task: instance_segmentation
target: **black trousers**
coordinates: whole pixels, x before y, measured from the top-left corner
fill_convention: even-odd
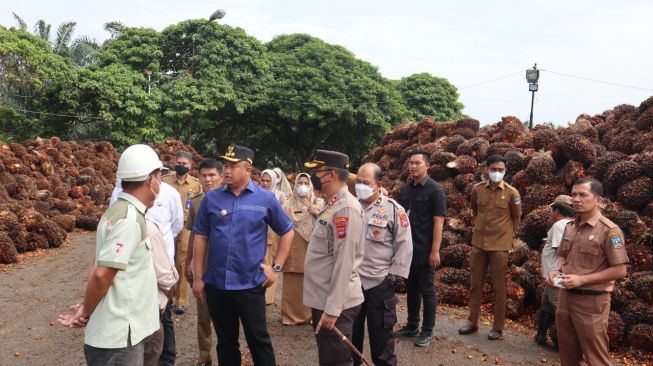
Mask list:
[[[319,366],[349,366],[353,365],[352,352],[348,347],[336,333],[322,328],[319,333],[315,335],[318,351]],[[343,310],[337,319],[335,325],[349,340],[352,336],[353,323],[362,306],[358,305],[357,306]],[[314,331],[324,311],[312,308],[312,325]],[[310,364],[308,361],[306,364]]]
[[[425,264],[412,262],[410,269],[409,276],[406,282],[407,297],[408,317],[407,327],[410,329],[418,329],[420,320],[420,307],[423,300],[423,314],[422,333],[431,335],[435,324],[437,302],[434,283],[435,268],[426,263]]]
[[[206,298],[210,314],[218,339],[217,349],[218,363],[222,366],[241,366],[241,355],[238,342],[240,326],[239,321],[242,322],[244,333],[255,365],[264,366],[275,366],[276,364],[272,343],[267,329],[266,320],[265,290],[263,286],[245,290],[220,290],[210,284],[206,284],[205,289]]]
[[[365,300],[357,317],[354,323],[353,328],[352,342],[358,350],[363,351],[364,337],[364,327],[366,319],[372,359],[372,363],[376,366],[397,366],[397,361],[393,331],[393,326],[397,323],[396,308],[397,301],[394,292],[394,284],[388,279],[384,279],[384,281],[375,287],[363,291]],[[354,354],[354,365],[361,365],[361,359]]]
[[[173,301],[169,300],[161,317],[161,321],[163,329],[163,349],[159,358],[158,366],[174,366],[176,358],[176,345],[174,327],[174,323],[172,317],[172,309]]]

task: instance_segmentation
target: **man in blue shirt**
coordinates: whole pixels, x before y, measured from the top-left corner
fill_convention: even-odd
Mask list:
[[[218,339],[217,351],[219,365],[241,366],[241,354],[239,348],[239,318],[242,323],[248,345],[255,365],[276,366],[272,344],[267,330],[264,290],[276,281],[288,254],[293,236],[293,226],[274,194],[255,185],[250,181],[254,153],[246,147],[235,145],[228,147],[227,153],[220,157],[224,162],[223,173],[225,186],[207,192],[195,219],[193,230],[194,236],[193,250],[195,258],[204,258],[208,244],[210,247],[207,268],[204,272],[204,261],[194,261],[194,273],[205,273],[202,277],[196,277],[193,282],[193,292],[200,303],[206,299]],[[268,226],[281,237],[274,262],[271,266],[263,264],[267,243]]]

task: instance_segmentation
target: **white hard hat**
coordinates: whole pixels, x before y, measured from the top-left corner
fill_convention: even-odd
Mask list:
[[[129,147],[122,153],[118,162],[117,175],[116,173],[117,179],[124,181],[133,181],[137,182],[146,180],[152,172],[163,167],[161,162],[153,149],[146,145],[141,144],[137,144]]]

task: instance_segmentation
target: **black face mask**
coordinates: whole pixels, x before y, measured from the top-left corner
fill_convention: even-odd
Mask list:
[[[311,175],[310,179],[313,186],[315,190],[321,190],[322,186],[322,184],[320,179],[316,174],[312,174],[314,175]]]
[[[182,176],[189,172],[189,167],[181,165],[176,165],[175,164],[174,169],[177,175]]]

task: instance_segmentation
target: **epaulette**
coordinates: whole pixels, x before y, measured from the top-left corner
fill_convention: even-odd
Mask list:
[[[205,195],[205,192],[201,192],[199,193],[198,193],[191,197],[191,200],[194,200],[195,198],[202,197]]]
[[[387,200],[392,203],[395,207],[397,209],[401,211],[402,210],[406,211],[405,210],[396,200],[392,199],[394,198],[387,197]]]
[[[607,226],[611,229],[615,228],[618,228],[618,225],[617,225],[613,222],[607,218],[603,216],[601,216],[598,220]]]

